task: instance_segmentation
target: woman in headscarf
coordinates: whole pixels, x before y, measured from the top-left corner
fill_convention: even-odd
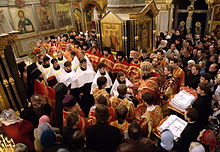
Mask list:
[[[174,145],[174,137],[173,133],[169,130],[168,131],[167,129],[163,131],[161,135],[161,142],[157,149],[156,148],[156,152],[170,152],[172,149]]]
[[[213,131],[209,129],[207,130],[205,129],[201,131],[200,134],[197,139],[199,141],[204,145],[209,147],[209,151],[211,152],[215,152],[216,147],[217,143],[217,140],[215,135]]]
[[[33,145],[34,140],[33,133],[34,127],[32,123],[26,120],[24,120],[17,116],[16,115],[15,111],[14,111],[11,109],[7,110],[5,110],[1,113],[0,117],[0,121],[2,124],[2,128],[4,132],[5,133],[11,138],[13,139],[15,143],[23,143],[27,145],[29,150],[31,151],[34,150],[34,143]]]
[[[205,150],[202,144],[198,142],[193,142],[190,144],[189,151],[190,152],[205,152]]]

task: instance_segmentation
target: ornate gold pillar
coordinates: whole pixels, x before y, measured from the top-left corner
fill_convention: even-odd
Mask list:
[[[11,33],[13,34],[5,34],[0,36],[0,54],[3,64],[0,65],[0,72],[2,80],[0,83],[0,106],[1,110],[10,108],[9,103],[11,103],[11,106],[15,107],[13,108],[17,107],[15,100],[13,96],[12,91],[13,90],[15,96],[20,106],[21,104],[20,98],[17,91],[17,90],[15,86],[14,79],[13,79],[10,71],[6,60],[5,57],[5,50],[6,46],[10,45],[15,42],[16,38],[17,40],[17,34],[15,33]],[[10,87],[11,85],[12,89],[11,91]],[[5,72],[4,70],[5,68]],[[19,108],[18,109],[19,111]]]

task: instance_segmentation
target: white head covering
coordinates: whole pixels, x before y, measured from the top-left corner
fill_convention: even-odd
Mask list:
[[[172,150],[174,143],[173,144],[174,138],[174,136],[172,132],[168,130],[164,131],[161,135],[161,143],[160,144],[165,150],[170,151]]]
[[[16,116],[16,114],[14,110],[10,109],[9,110],[5,110],[1,113],[0,117],[0,121],[3,122],[1,123],[7,126],[12,125],[10,124],[14,124],[18,122],[22,122],[20,121],[24,120]]]
[[[190,60],[186,63],[189,64],[195,65],[195,61],[194,60]]]
[[[204,147],[200,144],[198,146],[194,147],[190,150],[188,151],[191,152],[205,152],[205,151]]]

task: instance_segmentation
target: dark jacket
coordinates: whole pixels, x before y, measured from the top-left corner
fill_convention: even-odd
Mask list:
[[[200,131],[200,125],[198,123],[194,122],[195,123],[188,123],[186,127],[181,134],[179,139],[177,143],[175,143],[174,148],[176,150],[180,152],[188,152],[189,147],[191,143],[191,142],[196,141]]]
[[[208,124],[208,117],[210,116],[211,112],[211,102],[210,98],[206,95],[207,96],[201,96],[199,95],[195,102],[192,104],[192,108],[194,108],[198,111],[199,115],[198,120],[197,120],[201,127],[199,128],[203,129],[204,126]]]
[[[121,134],[119,129],[115,127],[111,126],[107,124],[105,124],[97,123],[97,124],[90,126],[87,130],[86,134],[87,144],[87,148],[91,150],[93,150],[99,152],[115,152],[115,151],[117,147],[121,142]]]

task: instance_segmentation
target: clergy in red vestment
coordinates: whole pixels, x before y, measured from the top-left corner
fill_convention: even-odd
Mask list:
[[[66,47],[66,46],[68,43],[68,35],[67,34],[63,34],[62,37],[61,41],[59,42],[59,46],[60,50],[65,51]]]
[[[138,87],[138,92],[136,96],[136,97],[139,101],[141,103],[143,102],[142,98],[142,94],[147,92],[151,93],[157,97],[159,94],[159,79],[158,77],[154,77],[154,73],[152,71],[152,64],[149,62],[142,62],[141,67],[142,71],[141,69],[141,80],[135,84],[133,85]],[[157,104],[158,104],[158,100],[156,97],[154,103]]]
[[[135,108],[133,103],[129,98],[128,99],[126,95],[127,93],[127,86],[124,84],[119,84],[117,88],[117,90],[119,94],[118,96],[112,96],[110,99],[110,103],[113,108],[116,109],[117,106],[121,105],[125,105],[127,107],[128,111],[127,119],[128,121],[132,121],[134,118],[134,110]]]
[[[34,150],[34,137],[33,130],[34,132],[34,127],[32,123],[26,120],[24,120],[19,117],[17,117],[15,111],[14,111],[11,109],[7,110],[5,110],[1,113],[0,117],[0,121],[2,124],[2,128],[4,132],[8,137],[12,138],[16,145],[18,143],[23,143],[27,145],[29,150],[31,151]]]
[[[106,67],[106,69],[108,72],[112,72],[114,65],[114,59],[111,53],[111,51],[109,47],[104,47],[103,50],[103,54],[101,58],[100,57],[100,62],[101,62],[105,63]]]
[[[108,123],[109,123],[113,122],[115,119],[115,112],[114,108],[109,105],[107,100],[104,96],[101,96],[97,97],[95,101],[95,105],[90,108],[89,114],[87,122],[88,126],[94,125],[96,122],[95,110],[96,106],[101,104],[102,105],[106,105],[108,108],[109,113],[110,117],[109,116]]]
[[[129,63],[127,61],[125,57],[125,55],[123,51],[117,51],[117,58],[114,65],[113,70],[114,73],[123,72],[123,73],[127,73],[128,67],[129,67]]]
[[[176,79],[177,83],[178,91],[179,89],[179,88],[185,85],[185,73],[178,65],[178,59],[175,58],[170,60],[170,63],[169,66],[170,64],[173,68],[173,77]]]
[[[92,47],[88,52],[87,50],[86,54],[91,62],[93,66],[94,70],[96,70],[96,68],[99,62],[100,62],[101,54],[98,48],[99,47],[97,47],[95,42],[92,43]]]
[[[63,108],[63,121],[65,126],[66,124],[66,120],[69,114],[72,113],[78,113],[79,121],[78,125],[77,126],[78,129],[84,133],[85,133],[87,125],[85,120],[84,118],[84,114],[78,103],[77,103],[75,99],[72,95],[68,95],[70,96],[66,96],[63,100],[62,102]]]
[[[129,126],[130,126],[130,123],[126,121],[127,116],[128,112],[128,110],[126,106],[124,105],[121,105],[117,106],[115,111],[116,113],[116,119],[118,119],[114,121],[109,124],[116,127],[119,129],[120,129],[121,132],[123,136],[124,136],[127,131]]]
[[[137,51],[136,50],[133,54],[133,58],[130,64],[129,65],[128,71],[127,74],[129,79],[133,84],[139,81],[140,79],[140,74],[141,70],[140,67],[141,61],[139,59],[139,52]]]
[[[56,45],[55,40],[55,36],[50,36],[50,40],[48,48],[48,53],[51,57],[52,56],[55,54],[56,54],[58,46]]]
[[[80,45],[80,42],[78,41],[74,41],[74,45],[70,44],[71,49],[75,52],[76,56],[79,57],[79,53],[82,49]]]

